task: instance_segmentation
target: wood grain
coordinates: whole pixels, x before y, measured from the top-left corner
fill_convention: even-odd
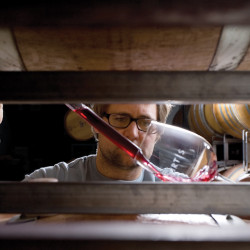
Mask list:
[[[207,70],[213,58],[220,35],[221,27],[125,27],[118,27],[94,27],[90,28],[82,27],[67,27],[63,28],[59,27],[53,28],[48,27],[44,28],[40,27],[31,28],[23,27],[16,27],[14,31],[18,46],[25,65],[28,71],[45,70],[73,70],[77,71],[98,70],[152,70],[156,71],[165,70]]]
[[[187,184],[179,183],[143,183],[139,184],[133,183],[129,184],[111,183],[102,183],[97,183],[0,183],[0,213],[24,213],[33,214],[64,213],[68,214],[72,213],[107,214],[138,214],[161,213],[198,214],[229,214],[249,216],[250,214],[249,183],[231,184],[215,182],[211,183],[191,183]]]
[[[3,71],[20,71],[24,70],[24,66],[20,57],[18,49],[16,45],[14,37],[11,29],[6,27],[0,27],[0,70]]]
[[[0,72],[1,83],[0,84],[0,100],[4,103],[50,103],[83,102],[88,103],[101,102],[106,103],[115,102],[162,102],[171,101],[174,103],[215,102],[226,103],[234,102],[249,103],[250,87],[249,82],[250,76],[250,72],[227,72],[197,71],[193,72],[185,71],[172,72],[134,71],[111,71],[63,72],[39,71],[37,72]]]

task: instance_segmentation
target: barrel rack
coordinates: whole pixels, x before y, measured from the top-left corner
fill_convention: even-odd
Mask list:
[[[237,138],[228,138],[228,135],[225,134],[223,137],[223,140],[215,140],[212,142],[213,146],[213,149],[216,154],[217,150],[217,146],[222,144],[223,148],[223,159],[218,161],[217,163],[219,167],[222,171],[234,165],[242,163],[245,170],[247,172],[249,168],[250,151],[249,146],[249,136],[248,131],[242,131],[242,140],[241,140]],[[230,154],[229,149],[230,144],[238,144],[242,149],[242,160],[237,160],[230,158]]]
[[[223,69],[219,71],[205,70],[189,71],[125,70],[121,71],[111,70],[76,71],[44,70],[30,71],[25,68],[22,61],[17,62],[16,69],[9,70],[5,69],[0,72],[0,99],[3,104],[20,103],[34,104],[38,103],[93,102],[160,102],[167,101],[178,104],[225,102],[235,102],[248,103],[250,94],[250,72],[245,69],[240,71]],[[118,214],[178,213],[183,214],[232,214],[246,217],[250,216],[250,204],[249,183],[210,183],[180,184],[166,183],[154,184],[64,183],[28,183],[2,182],[0,186],[0,213],[11,213],[48,214],[52,213],[79,214],[83,213]],[[52,26],[57,28],[82,26],[89,27],[139,26],[149,27],[153,26],[166,27],[173,25],[190,25],[197,26],[231,25],[246,26],[250,25],[250,5],[248,0],[226,1],[212,1],[179,0],[175,1],[81,1],[85,3],[72,1],[70,5],[63,1],[58,4],[41,1],[34,3],[5,3],[0,9],[0,24],[4,27],[47,27]],[[32,223],[13,225],[0,225],[0,245],[4,249],[74,249],[98,249],[102,248],[117,249],[153,249],[190,249],[248,249],[250,241],[250,226],[246,224],[223,227],[214,227],[187,225],[164,225],[117,222],[89,222],[63,225],[53,224],[36,225]],[[241,60],[234,65],[237,67]]]

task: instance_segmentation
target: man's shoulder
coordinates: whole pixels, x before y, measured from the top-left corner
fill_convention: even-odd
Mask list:
[[[95,169],[96,163],[96,155],[87,155],[89,156],[85,156],[77,158],[71,161],[65,165],[66,164],[59,165],[59,167],[61,170],[59,176],[60,174],[60,178],[59,179],[63,181],[73,181],[73,182],[77,181],[79,182],[86,181],[86,180],[88,173],[92,171],[92,169]]]
[[[94,155],[90,155],[77,158],[68,163],[68,167],[71,168],[87,167],[90,166],[95,165],[96,159],[96,155],[92,154]]]

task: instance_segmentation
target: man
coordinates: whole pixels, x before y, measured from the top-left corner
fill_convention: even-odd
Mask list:
[[[39,178],[55,178],[59,181],[72,181],[76,182],[91,181],[115,181],[113,180],[138,182],[147,181],[155,181],[155,177],[150,173],[144,170],[134,162],[135,161],[122,150],[115,145],[103,135],[95,131],[97,135],[98,139],[97,154],[79,158],[69,163],[61,162],[49,167],[39,169],[29,175],[26,175],[24,181],[30,181]],[[140,146],[146,135],[146,130],[149,125],[151,120],[157,120],[162,122],[166,122],[166,118],[170,111],[171,106],[162,104],[161,105],[151,104],[109,104],[105,105],[95,105],[93,108],[95,112],[120,133],[137,145]],[[142,149],[145,156],[149,158],[152,153],[154,145],[157,139],[156,133],[151,135],[147,139],[146,147]]]

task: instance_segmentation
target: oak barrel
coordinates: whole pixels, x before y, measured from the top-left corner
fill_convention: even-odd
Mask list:
[[[245,130],[250,130],[250,116],[249,105],[247,104],[213,104],[213,111],[216,118],[219,124],[225,132],[225,133],[237,138],[242,139],[242,131]]]
[[[191,105],[189,110],[188,117],[188,119],[189,129],[205,138],[210,142],[215,138],[222,138],[223,132],[219,125],[218,125],[216,120],[211,114],[206,107],[207,106],[202,104],[199,104],[195,105]]]
[[[85,141],[90,139],[94,136],[90,125],[82,118],[77,114],[74,112],[70,110],[65,114],[64,121],[64,125],[65,129],[69,136],[78,141]]]
[[[207,104],[191,105],[189,110],[188,119],[189,126],[191,130],[199,134],[204,137],[210,142],[213,138],[221,138],[225,134],[231,135],[233,137],[237,138],[242,139],[242,134],[243,130],[250,131],[250,104],[222,104],[218,103],[216,104]]]
[[[250,181],[250,174],[245,171],[243,164],[238,164],[234,166],[225,171],[222,175],[228,178],[233,181],[238,182],[243,182]]]

